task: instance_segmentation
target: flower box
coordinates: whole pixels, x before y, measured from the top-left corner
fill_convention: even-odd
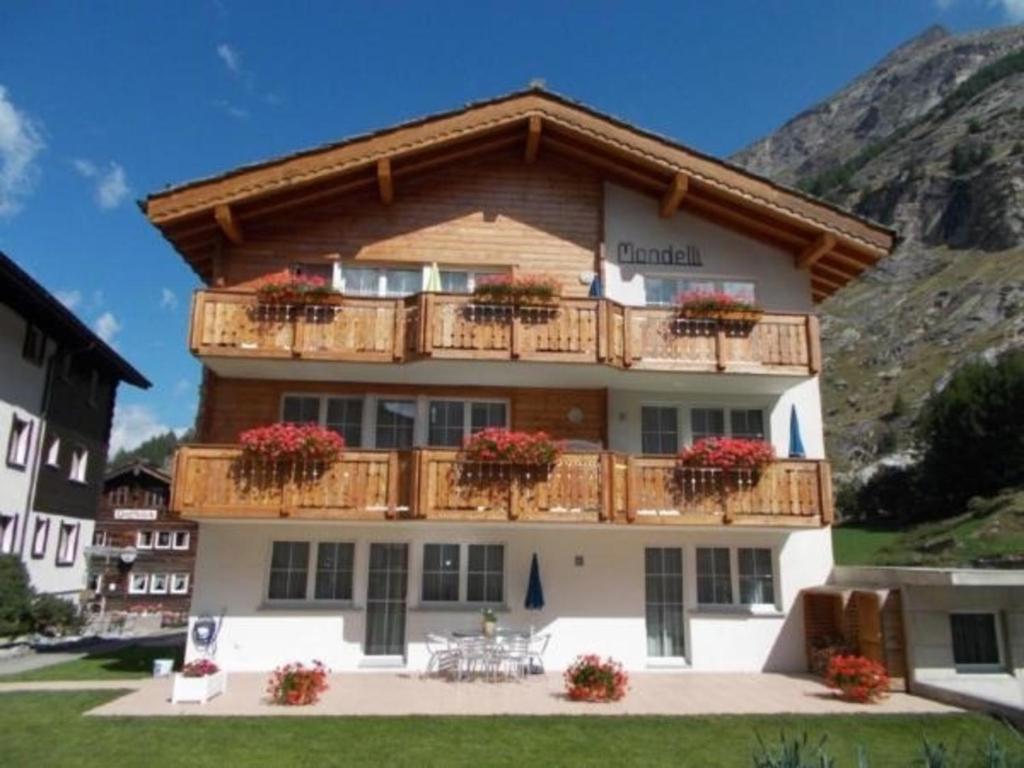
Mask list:
[[[261,303],[284,304],[308,304],[322,302],[337,293],[324,278],[313,276],[299,276],[287,274],[273,276],[262,281],[256,288],[257,298]]]
[[[521,306],[532,306],[547,307],[557,304],[561,293],[561,286],[554,278],[542,275],[503,275],[480,279],[473,292],[474,300],[481,303]]]
[[[283,422],[254,428],[241,433],[240,440],[245,457],[273,461],[290,461],[331,462],[340,458],[345,446],[343,438],[334,431],[315,424],[296,424]]]
[[[203,676],[190,676],[184,673],[175,673],[172,692],[172,703],[205,703],[212,698],[225,692],[227,676],[223,669],[214,673]]]
[[[741,438],[709,437],[699,440],[691,446],[684,449],[679,455],[679,464],[681,468],[712,468],[724,470],[745,470],[758,473],[775,459],[774,450],[771,444],[765,441]]]
[[[544,432],[517,432],[501,428],[489,428],[476,433],[466,441],[463,451],[463,458],[470,462],[503,464],[517,466],[551,466],[558,460],[563,450],[563,444],[559,441],[554,440]]]
[[[689,319],[710,319],[741,323],[756,323],[762,316],[763,310],[753,302],[743,300],[723,292],[692,291],[681,294],[676,299],[679,317]]]

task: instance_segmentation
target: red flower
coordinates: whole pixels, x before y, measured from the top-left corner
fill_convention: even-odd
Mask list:
[[[836,655],[830,659],[826,683],[829,687],[840,690],[847,699],[862,703],[873,702],[886,695],[889,691],[890,681],[885,668],[882,664],[857,655]]]
[[[282,705],[309,705],[317,702],[320,695],[329,688],[327,680],[329,671],[320,661],[314,660],[312,666],[308,667],[299,662],[284,665],[277,668],[273,673],[268,683],[267,692],[274,703]]]
[[[754,303],[723,292],[697,290],[681,293],[676,299],[676,303],[681,311],[694,314],[710,314],[733,311],[744,312],[760,312],[758,305]]]
[[[553,302],[560,296],[561,287],[558,281],[552,277],[544,275],[504,275],[483,277],[478,281],[474,290],[474,297],[479,300],[494,303],[506,303],[513,304],[524,303],[547,304]]]
[[[679,463],[685,467],[710,467],[729,470],[742,469],[757,471],[762,469],[775,459],[774,450],[770,443],[765,441],[740,438],[708,437],[699,440],[693,445],[683,450],[679,455]]]
[[[207,659],[199,659],[184,665],[182,669],[182,675],[189,678],[202,677],[213,675],[219,671],[219,667],[211,660]]]
[[[296,275],[286,272],[264,278],[256,288],[257,296],[260,301],[271,303],[302,303],[324,298],[335,292],[324,278],[317,276]]]
[[[577,701],[617,701],[624,697],[628,687],[628,675],[623,669],[621,664],[609,657],[603,661],[597,654],[589,654],[578,657],[564,673],[567,694],[570,699]]]
[[[501,428],[489,428],[476,433],[468,438],[464,447],[464,456],[466,460],[474,462],[489,462],[536,466],[548,466],[556,462],[564,449],[564,443],[553,440],[546,432],[516,432]]]
[[[334,461],[340,456],[345,446],[343,438],[334,431],[315,424],[296,424],[283,422],[244,431],[240,436],[240,443],[247,454],[264,459],[279,461],[301,459],[315,461]]]

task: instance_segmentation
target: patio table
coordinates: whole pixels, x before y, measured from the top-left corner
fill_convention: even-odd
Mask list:
[[[502,664],[512,658],[511,649],[508,640],[515,638],[529,639],[530,631],[511,629],[498,629],[491,635],[486,635],[482,630],[455,630],[450,633],[452,641],[459,651],[459,676],[461,680],[463,672],[470,673],[474,664],[481,664],[486,672],[492,679],[496,679],[498,671]]]

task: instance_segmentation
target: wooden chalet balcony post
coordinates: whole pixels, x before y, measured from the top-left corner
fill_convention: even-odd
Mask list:
[[[521,511],[521,507],[523,502],[520,484],[514,477],[509,484],[508,507],[508,519],[513,521],[519,519]]]
[[[623,357],[623,364],[626,368],[632,366],[633,360],[633,311],[631,307],[625,306],[623,310],[622,343]]]
[[[304,306],[299,305],[290,307],[292,332],[291,339],[291,353],[293,357],[298,357],[302,356],[305,343],[306,331],[306,312]]]
[[[425,484],[424,462],[425,450],[416,448],[412,452],[410,479],[410,515],[414,518],[422,518],[426,516],[426,511],[422,494],[422,488]]]
[[[817,470],[819,489],[819,497],[821,521],[822,525],[828,525],[832,523],[834,519],[834,502],[832,489],[830,463],[823,461],[818,463]]]
[[[397,362],[403,361],[405,355],[405,350],[406,338],[405,340],[406,326],[405,301],[402,297],[394,300],[393,304],[394,310],[393,336],[392,353],[393,359]]]
[[[609,355],[610,338],[611,330],[609,312],[610,310],[608,301],[604,299],[599,299],[597,306],[596,321],[597,349],[596,359],[600,363],[607,362]]]
[[[521,312],[518,307],[512,307],[511,311],[510,344],[510,355],[513,360],[519,359],[522,352],[522,342],[523,332]]]
[[[727,356],[726,335],[724,325],[719,321],[715,331],[715,347],[716,369],[719,371],[725,371],[727,364]]]
[[[600,491],[601,505],[599,515],[600,521],[610,521],[614,520],[615,502],[615,487],[614,456],[608,451],[601,453],[600,462],[600,479],[601,487]]]
[[[420,327],[418,352],[423,355],[430,356],[433,351],[433,325],[435,321],[435,296],[431,293],[420,293],[419,298],[419,305],[418,310]]]
[[[191,319],[189,337],[189,349],[193,355],[197,354],[201,345],[201,341],[202,327],[204,322],[205,308],[207,297],[206,291],[195,291],[192,296],[191,307]]]
[[[627,456],[626,483],[626,518],[627,522],[632,523],[636,520],[639,503],[639,486],[636,459],[633,455]]]
[[[397,511],[399,495],[399,463],[397,451],[391,450],[388,456],[388,475],[387,498],[387,509],[385,514],[388,519],[395,519],[397,515]]]
[[[820,334],[820,322],[818,317],[813,314],[806,315],[806,330],[808,350],[808,367],[811,374],[815,375],[819,373],[821,369],[821,358],[822,356]]]

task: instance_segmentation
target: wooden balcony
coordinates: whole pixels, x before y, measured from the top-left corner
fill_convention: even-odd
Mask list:
[[[805,460],[779,460],[758,475],[706,469],[679,469],[672,456],[630,456],[609,452],[568,452],[552,467],[544,470],[465,462],[456,450],[420,449],[409,451],[347,450],[341,460],[330,464],[274,463],[247,458],[238,446],[187,446],[177,452],[171,503],[172,510],[192,519],[228,519],[293,518],[327,520],[397,520],[566,522],[637,525],[821,526],[832,521],[832,493],[828,462]]]
[[[626,307],[605,299],[564,298],[553,308],[482,305],[463,295],[425,293],[405,298],[389,299],[337,296],[317,305],[260,304],[252,292],[208,290],[196,292],[193,304],[190,346],[196,356],[382,363],[435,359],[479,361],[521,361],[598,364],[620,369],[691,372],[718,372],[804,376],[818,373],[821,358],[817,319],[814,315],[766,313],[755,323],[680,318],[672,308]]]

